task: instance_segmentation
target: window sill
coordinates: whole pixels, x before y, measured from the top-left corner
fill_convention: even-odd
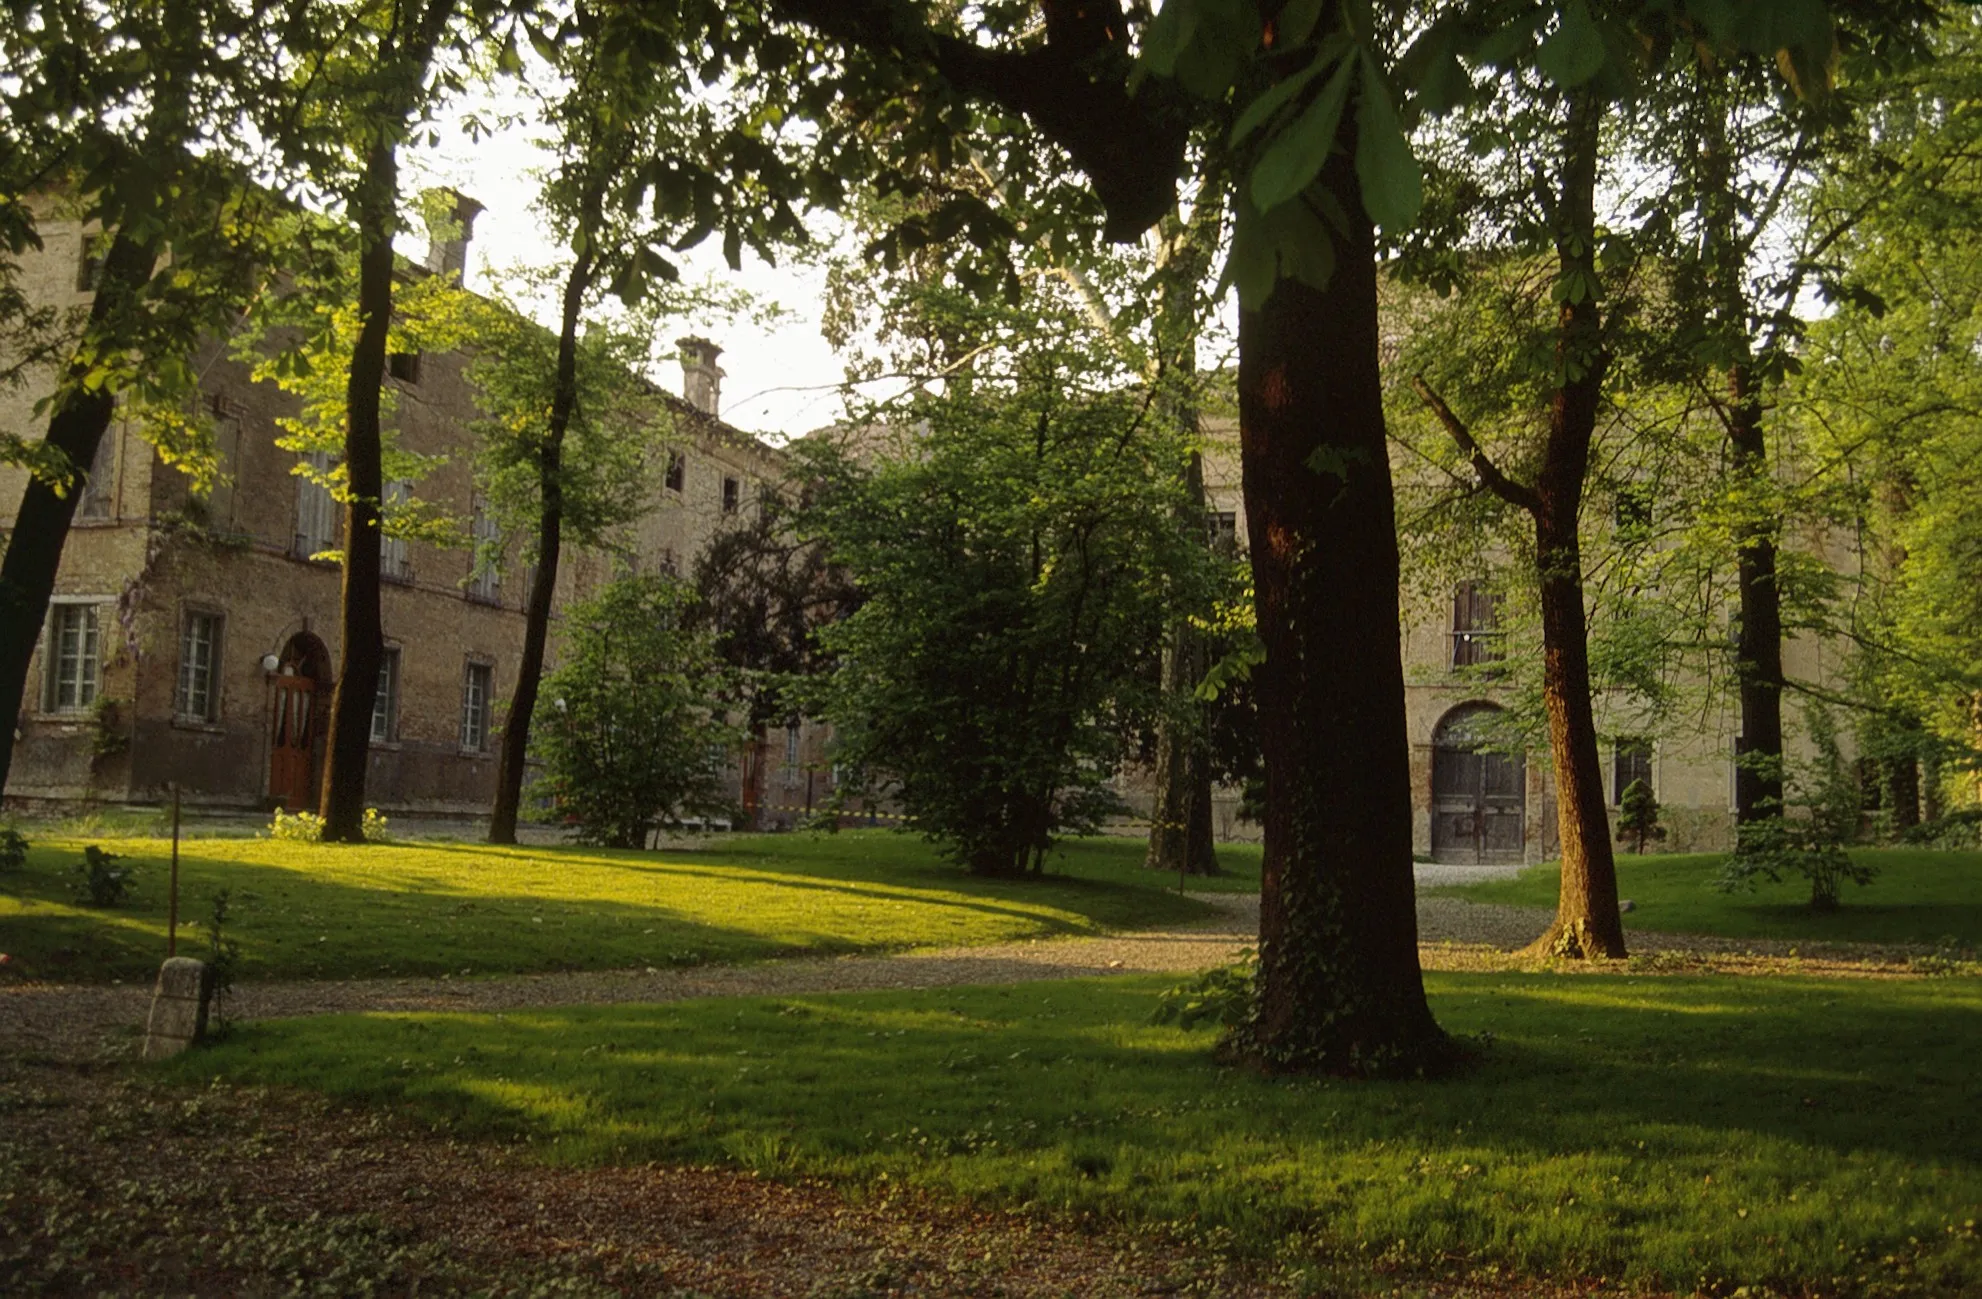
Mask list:
[[[484,749],[474,749],[463,747],[457,750],[458,756],[469,759],[488,760],[495,756],[491,751]]]
[[[33,723],[79,729],[90,726],[93,721],[93,709],[87,707],[82,709],[53,711],[49,710],[39,710],[30,714],[29,720]]]
[[[210,719],[182,716],[174,716],[171,722],[172,729],[224,735],[226,729],[216,721]]]
[[[399,752],[403,746],[402,741],[396,739],[388,740],[372,739],[370,743],[370,748],[376,751]]]

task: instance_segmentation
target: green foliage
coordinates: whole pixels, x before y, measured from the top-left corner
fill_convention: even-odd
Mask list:
[[[1208,1023],[1229,1030],[1243,1023],[1253,1010],[1258,970],[1257,954],[1248,950],[1239,963],[1208,969],[1192,979],[1163,991],[1149,1018],[1149,1023],[1189,1029]]]
[[[230,936],[228,927],[231,917],[231,890],[223,888],[213,893],[202,929],[206,942],[205,960],[211,982],[211,1011],[214,1018],[214,1031],[222,1035],[229,1029],[229,1022],[224,1012],[241,964],[241,948],[239,942]]]
[[[83,848],[83,861],[73,866],[70,873],[75,877],[71,887],[75,896],[98,908],[113,908],[125,900],[133,885],[137,871],[134,867],[121,867],[115,864],[122,860],[122,855],[111,853],[92,843]]]
[[[1785,775],[1785,809],[1739,828],[1736,848],[1715,886],[1730,891],[1753,888],[1757,878],[1779,884],[1786,875],[1802,875],[1810,881],[1810,908],[1819,911],[1835,910],[1840,904],[1842,883],[1869,884],[1878,871],[1862,858],[1854,859],[1844,847],[1858,838],[1863,796],[1855,773],[1843,759],[1828,709],[1814,704],[1806,712],[1806,730],[1818,754],[1810,765]]]
[[[1634,842],[1636,853],[1643,855],[1648,840],[1655,841],[1665,839],[1666,831],[1659,823],[1660,807],[1648,782],[1640,778],[1633,780],[1621,794],[1617,833],[1619,842]]]
[[[1067,842],[1049,860],[1046,877],[1020,885],[945,870],[931,848],[911,835],[849,828],[837,834],[726,835],[688,850],[665,847],[657,853],[412,841],[383,846],[188,837],[181,847],[182,898],[230,891],[228,937],[240,944],[242,979],[330,979],[675,968],[710,963],[1009,942],[1201,921],[1211,913],[1141,869],[1143,843],[1123,838]],[[0,890],[0,926],[14,973],[68,983],[147,979],[164,951],[168,905],[164,890],[142,890],[113,913],[76,904],[68,868],[81,841],[50,836]],[[1220,850],[1227,872],[1198,886],[1227,892],[1258,889],[1260,851],[1237,844]],[[162,876],[170,857],[168,840],[132,838],[118,844],[127,861]]]
[[[1364,1294],[1471,1286],[1502,1294],[1545,1293],[1579,1277],[1634,1293],[1959,1297],[1982,1284],[1982,1239],[1973,1223],[1982,1175],[1961,1136],[1973,1119],[1973,1024],[1982,1007],[1977,981],[1429,973],[1429,1004],[1454,1032],[1493,1037],[1473,1068],[1433,1085],[1276,1077],[1217,1066],[1203,1036],[1141,1022],[1168,977],[535,1010],[528,1015],[317,1016],[253,1024],[213,1051],[162,1066],[173,1079],[300,1087],[444,1126],[454,1137],[498,1136],[560,1166],[714,1162],[784,1179],[818,1178],[867,1194],[911,1193],[1165,1233],[1305,1278],[1320,1293]]]
[[[18,868],[25,864],[30,845],[28,838],[12,825],[0,825],[0,870],[9,870]]]
[[[358,250],[347,229],[319,218],[286,218],[301,263],[282,293],[258,297],[245,327],[232,336],[232,349],[257,381],[271,383],[297,400],[299,414],[278,416],[276,446],[299,454],[292,472],[323,487],[340,504],[352,499],[342,457],[346,433],[349,363],[362,321],[358,304]],[[395,289],[387,352],[427,354],[460,350],[486,330],[497,329],[492,342],[513,345],[521,323],[500,331],[501,310],[463,288],[451,274],[410,276]],[[396,384],[384,383],[379,395],[382,436],[382,482],[405,485],[402,491],[387,490],[380,502],[383,536],[457,547],[465,542],[464,521],[417,494],[417,483],[449,460],[447,456],[414,452],[401,445],[394,413],[401,397]],[[328,550],[315,558],[336,560],[340,553]]]
[[[637,848],[651,829],[686,817],[727,811],[722,779],[725,759],[738,734],[715,712],[720,670],[707,637],[684,629],[681,615],[690,595],[682,584],[659,575],[631,575],[612,581],[591,598],[568,607],[564,616],[565,646],[560,668],[546,679],[543,692],[552,705],[536,733],[543,773],[537,789],[559,813],[575,820],[583,842]]]
[[[1959,810],[1909,828],[1903,835],[1905,842],[1920,846],[1956,850],[1971,850],[1982,849],[1982,807]]]
[[[323,817],[306,810],[290,813],[278,808],[273,814],[269,830],[270,839],[293,842],[318,842],[322,837]],[[369,842],[386,842],[388,819],[375,808],[368,807],[364,811],[361,825],[365,840]]]
[[[1212,561],[1198,533],[1178,526],[1185,447],[1149,415],[1148,395],[1126,386],[1113,345],[1067,296],[1043,284],[1018,308],[992,307],[935,289],[912,296],[933,349],[958,357],[939,394],[924,392],[859,433],[877,457],[868,465],[826,449],[811,452],[817,482],[804,528],[827,543],[830,561],[847,572],[864,601],[855,613],[821,632],[840,667],[819,693],[819,710],[835,725],[839,762],[860,770],[899,799],[908,820],[975,873],[1014,874],[1037,869],[1057,834],[1092,829],[1117,805],[1106,783],[1123,756],[1125,736],[1156,707],[1152,665],[1164,624],[1173,617],[1208,610]]]

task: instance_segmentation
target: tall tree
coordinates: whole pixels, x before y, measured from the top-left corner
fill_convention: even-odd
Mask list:
[[[317,89],[346,131],[339,152],[346,167],[340,198],[358,240],[358,331],[348,362],[343,457],[343,537],[338,674],[332,696],[319,812],[327,841],[361,842],[373,712],[384,647],[380,605],[383,493],[381,398],[392,319],[396,268],[393,241],[400,227],[399,146],[432,102],[434,59],[456,15],[458,0],[385,0],[345,29],[348,43],[335,50],[335,71]]]
[[[564,466],[566,438],[584,403],[579,380],[580,324],[601,287],[633,306],[679,276],[663,248],[683,249],[719,231],[733,267],[746,243],[767,259],[779,245],[800,242],[804,234],[790,204],[830,186],[837,160],[833,151],[776,129],[785,106],[801,95],[803,75],[789,37],[768,38],[755,12],[721,7],[611,9],[586,4],[539,32],[532,44],[555,73],[539,100],[558,162],[540,202],[565,232],[570,257],[561,292],[556,361],[541,418],[529,432],[535,464],[534,579],[527,601],[524,651],[502,733],[490,842],[513,841],[566,524],[575,517]],[[700,88],[723,76],[732,82],[730,94],[715,102]],[[682,308],[709,298],[675,294],[668,301]],[[596,537],[601,520],[595,517],[579,539]],[[651,324],[658,319],[651,302],[641,317]]]
[[[197,388],[192,352],[247,297],[254,264],[268,252],[262,240],[270,201],[248,186],[249,164],[237,144],[242,118],[286,102],[273,73],[268,11],[260,5],[198,6],[170,1],[158,4],[36,5],[15,11],[0,41],[10,73],[0,86],[0,212],[8,252],[38,245],[36,202],[95,227],[94,298],[72,335],[53,345],[26,315],[7,322],[11,338],[28,334],[57,372],[54,391],[37,405],[48,425],[38,446],[10,432],[0,450],[32,467],[0,567],[0,787],[4,790],[27,677],[83,479],[121,401],[169,459],[199,458],[199,424],[180,414]],[[8,295],[16,309],[29,309],[19,294]]]

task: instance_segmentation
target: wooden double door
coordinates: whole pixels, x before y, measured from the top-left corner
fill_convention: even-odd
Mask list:
[[[1525,760],[1521,754],[1485,751],[1468,731],[1464,717],[1456,717],[1441,725],[1433,746],[1431,844],[1434,860],[1458,864],[1498,864],[1523,862],[1525,855]]]

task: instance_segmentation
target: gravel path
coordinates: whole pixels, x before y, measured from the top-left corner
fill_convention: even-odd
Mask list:
[[[360,1011],[502,1011],[547,1006],[671,1001],[702,997],[790,994],[1005,983],[1139,972],[1188,972],[1230,961],[1257,938],[1259,900],[1255,894],[1194,894],[1219,914],[1197,925],[1096,937],[1075,937],[885,955],[797,958],[744,965],[468,978],[417,978],[245,984],[236,990],[228,1013],[245,1020]],[[73,1057],[91,1050],[126,1049],[149,1009],[149,986],[27,985],[0,987],[0,1050]],[[1631,935],[1638,969],[1872,975],[1903,974],[1912,951],[1840,945],[1796,944],[1695,935],[1638,933]],[[1479,904],[1421,892],[1417,904],[1422,961],[1428,969],[1497,969],[1523,964],[1511,954],[1540,935],[1551,917],[1546,909]],[[1464,882],[1506,872],[1504,868],[1419,866],[1420,886]],[[105,1033],[124,1031],[123,1046],[106,1046]]]

